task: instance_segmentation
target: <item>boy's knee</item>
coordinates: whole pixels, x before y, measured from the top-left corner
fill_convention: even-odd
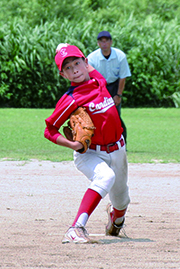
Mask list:
[[[98,192],[102,197],[103,198],[105,197],[108,192],[109,194],[109,192],[114,184],[115,180],[115,172],[114,174],[113,170],[109,170],[108,172],[107,170],[105,174],[100,176],[99,178],[95,178],[92,182],[90,186],[90,188]]]

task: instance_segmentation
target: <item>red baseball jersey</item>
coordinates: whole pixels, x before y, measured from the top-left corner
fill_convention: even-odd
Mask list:
[[[115,142],[119,140],[123,131],[118,113],[115,105],[113,100],[111,96],[106,88],[106,81],[102,75],[97,71],[95,70],[89,73],[91,80],[87,81],[80,84],[71,83],[71,87],[69,89],[60,99],[57,104],[53,113],[50,117],[45,120],[47,125],[46,131],[52,127],[53,125],[55,130],[57,129],[57,134],[59,129],[65,122],[70,116],[72,112],[76,110],[79,107],[85,107],[93,122],[96,128],[94,134],[92,138],[92,144],[101,145],[107,145]],[[46,138],[50,139],[49,135],[45,135]]]

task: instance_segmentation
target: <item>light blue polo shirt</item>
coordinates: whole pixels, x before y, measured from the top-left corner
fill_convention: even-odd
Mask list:
[[[110,56],[107,60],[103,55],[100,48],[91,53],[87,56],[88,60],[88,63],[94,67],[97,71],[103,75],[107,82],[107,83],[111,83],[115,81],[119,78],[125,78],[131,76],[130,68],[129,67],[126,56],[124,52],[116,48],[111,47],[111,54]]]

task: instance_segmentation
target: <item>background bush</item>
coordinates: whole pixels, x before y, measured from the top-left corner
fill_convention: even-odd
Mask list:
[[[67,0],[50,1],[46,0],[32,0],[27,2],[23,0],[12,0],[8,1],[2,0],[0,4],[0,14],[1,18],[0,29],[0,107],[50,108],[54,107],[58,99],[67,89],[69,82],[60,77],[54,62],[55,48],[59,43],[64,42],[76,45],[87,55],[97,48],[97,33],[103,30],[109,30],[113,37],[113,46],[120,48],[126,53],[133,77],[127,79],[123,101],[123,107],[163,107],[180,106],[180,16],[180,0],[176,1],[170,0],[164,1],[130,0],[126,1],[118,0],[105,1],[101,0],[77,0],[73,1]]]

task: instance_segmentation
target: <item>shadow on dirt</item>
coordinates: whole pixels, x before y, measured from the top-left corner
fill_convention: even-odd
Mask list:
[[[141,243],[144,242],[142,243],[147,242],[154,242],[153,240],[146,238],[137,238],[135,239],[127,237],[116,237],[118,238],[104,239],[100,239],[99,241],[103,244],[111,244],[123,242],[139,242]]]

